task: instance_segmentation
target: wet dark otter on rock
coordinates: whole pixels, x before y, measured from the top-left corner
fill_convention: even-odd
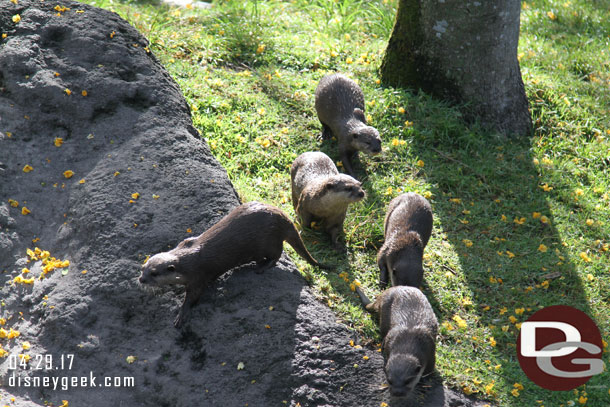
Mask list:
[[[203,291],[208,284],[224,273],[236,267],[253,261],[257,263],[259,273],[274,266],[282,254],[284,241],[288,242],[300,256],[313,266],[329,268],[317,262],[306,249],[294,225],[287,216],[279,208],[256,202],[250,202],[239,206],[200,236],[186,239],[179,244],[175,249],[152,256],[143,266],[139,282],[143,284],[158,286],[173,284],[186,285],[186,294],[184,302],[175,322],[176,327],[180,327],[186,319],[191,307],[197,303]]]

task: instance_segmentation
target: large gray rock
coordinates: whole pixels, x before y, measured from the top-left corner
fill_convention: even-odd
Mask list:
[[[72,406],[325,406],[378,406],[388,399],[379,352],[348,346],[352,335],[323,304],[318,303],[291,262],[284,257],[278,266],[259,276],[246,267],[228,274],[208,288],[200,305],[194,308],[188,327],[181,332],[172,327],[184,291],[179,288],[145,292],[136,281],[144,256],[166,250],[188,236],[203,232],[239,203],[226,174],[192,126],[189,109],[175,83],[147,49],[147,40],[115,14],[74,2],[62,2],[69,10],[57,11],[55,2],[20,0],[17,5],[3,0],[0,6],[0,32],[9,34],[0,44],[0,249],[1,317],[8,319],[3,328],[20,331],[18,339],[1,338],[0,343],[10,356],[0,359],[0,402],[16,406],[61,405],[64,399]],[[12,283],[25,266],[31,270],[24,278],[41,275],[41,261],[28,261],[26,250],[36,246],[51,252],[51,256],[70,261],[70,267],[49,272],[47,277],[32,284]],[[470,405],[437,384],[428,394],[434,405]],[[61,388],[63,377],[85,377],[96,376],[96,386]],[[134,387],[103,388],[104,378],[134,377]],[[26,387],[26,378],[49,377],[61,380],[56,389],[35,384]],[[31,354],[30,369],[12,369],[11,362],[18,353]],[[53,369],[36,370],[36,355],[53,355]],[[64,144],[56,148],[54,138],[63,138]],[[72,178],[63,177],[66,170],[75,172]],[[22,349],[24,340],[32,345],[28,351]],[[22,19],[16,24],[11,18],[18,13]],[[28,173],[21,171],[27,164],[34,168]],[[9,199],[20,202],[17,207],[9,206]],[[75,355],[70,370],[67,355]],[[22,216],[23,206],[32,212]]]

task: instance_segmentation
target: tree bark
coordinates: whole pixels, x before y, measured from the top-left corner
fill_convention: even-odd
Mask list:
[[[478,118],[484,124],[506,135],[521,136],[531,134],[532,126],[517,56],[520,21],[520,0],[497,1],[493,0],[466,1],[462,0],[400,0],[395,23],[381,66],[381,76],[383,83],[392,86],[419,89],[438,97],[465,104],[467,117]]]

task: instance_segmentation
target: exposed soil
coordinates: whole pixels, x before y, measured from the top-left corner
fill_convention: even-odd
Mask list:
[[[147,49],[147,40],[114,13],[73,2],[62,2],[69,10],[55,10],[56,2],[21,0],[16,4],[4,0],[0,6],[0,32],[8,35],[0,44],[0,282],[0,317],[7,320],[2,329],[19,331],[20,337],[0,339],[7,356],[0,358],[0,403],[12,406],[61,406],[66,399],[70,407],[125,406],[185,407],[200,406],[378,406],[382,405],[473,406],[482,404],[441,386],[438,376],[419,387],[420,401],[391,400],[384,386],[383,359],[374,349],[349,346],[350,340],[359,340],[326,306],[317,301],[294,266],[285,255],[277,266],[260,275],[247,267],[228,273],[208,288],[200,305],[194,307],[189,324],[181,332],[172,326],[184,289],[144,290],[136,281],[145,256],[173,247],[183,239],[206,230],[240,202],[227,176],[192,125],[189,110],[176,84]],[[92,377],[96,377],[96,387],[69,386],[67,390],[40,385],[25,386],[26,378]],[[49,251],[51,256],[71,262],[44,275],[41,260],[31,260],[26,251],[35,247]],[[134,377],[134,387],[103,388],[103,377]],[[28,369],[10,367],[19,352],[31,355]],[[42,366],[36,355],[52,355],[52,369],[33,369]],[[18,275],[34,283],[15,283]],[[22,19],[16,24],[12,19],[17,13]],[[64,140],[62,146],[55,146],[56,138]],[[66,179],[64,172],[70,170],[74,176]],[[33,168],[29,173],[22,170],[27,164]],[[68,370],[69,355],[75,355]]]

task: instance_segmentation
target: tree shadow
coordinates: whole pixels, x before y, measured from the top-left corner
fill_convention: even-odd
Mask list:
[[[431,131],[429,127],[418,128],[417,123],[410,146],[410,156],[421,158],[425,163],[423,174],[431,188],[435,225],[431,241],[426,250],[429,260],[425,266],[424,290],[439,317],[455,325],[450,316],[475,313],[479,326],[488,327],[498,343],[492,353],[505,361],[515,360],[515,345],[519,324],[540,308],[560,304],[569,305],[592,315],[583,284],[572,262],[553,219],[548,187],[533,162],[531,139],[510,140],[499,138],[473,127],[469,129],[448,127]],[[515,381],[526,380],[519,369],[507,362],[497,374]],[[454,298],[461,292],[466,292],[463,298]],[[463,283],[467,289],[457,287]]]

